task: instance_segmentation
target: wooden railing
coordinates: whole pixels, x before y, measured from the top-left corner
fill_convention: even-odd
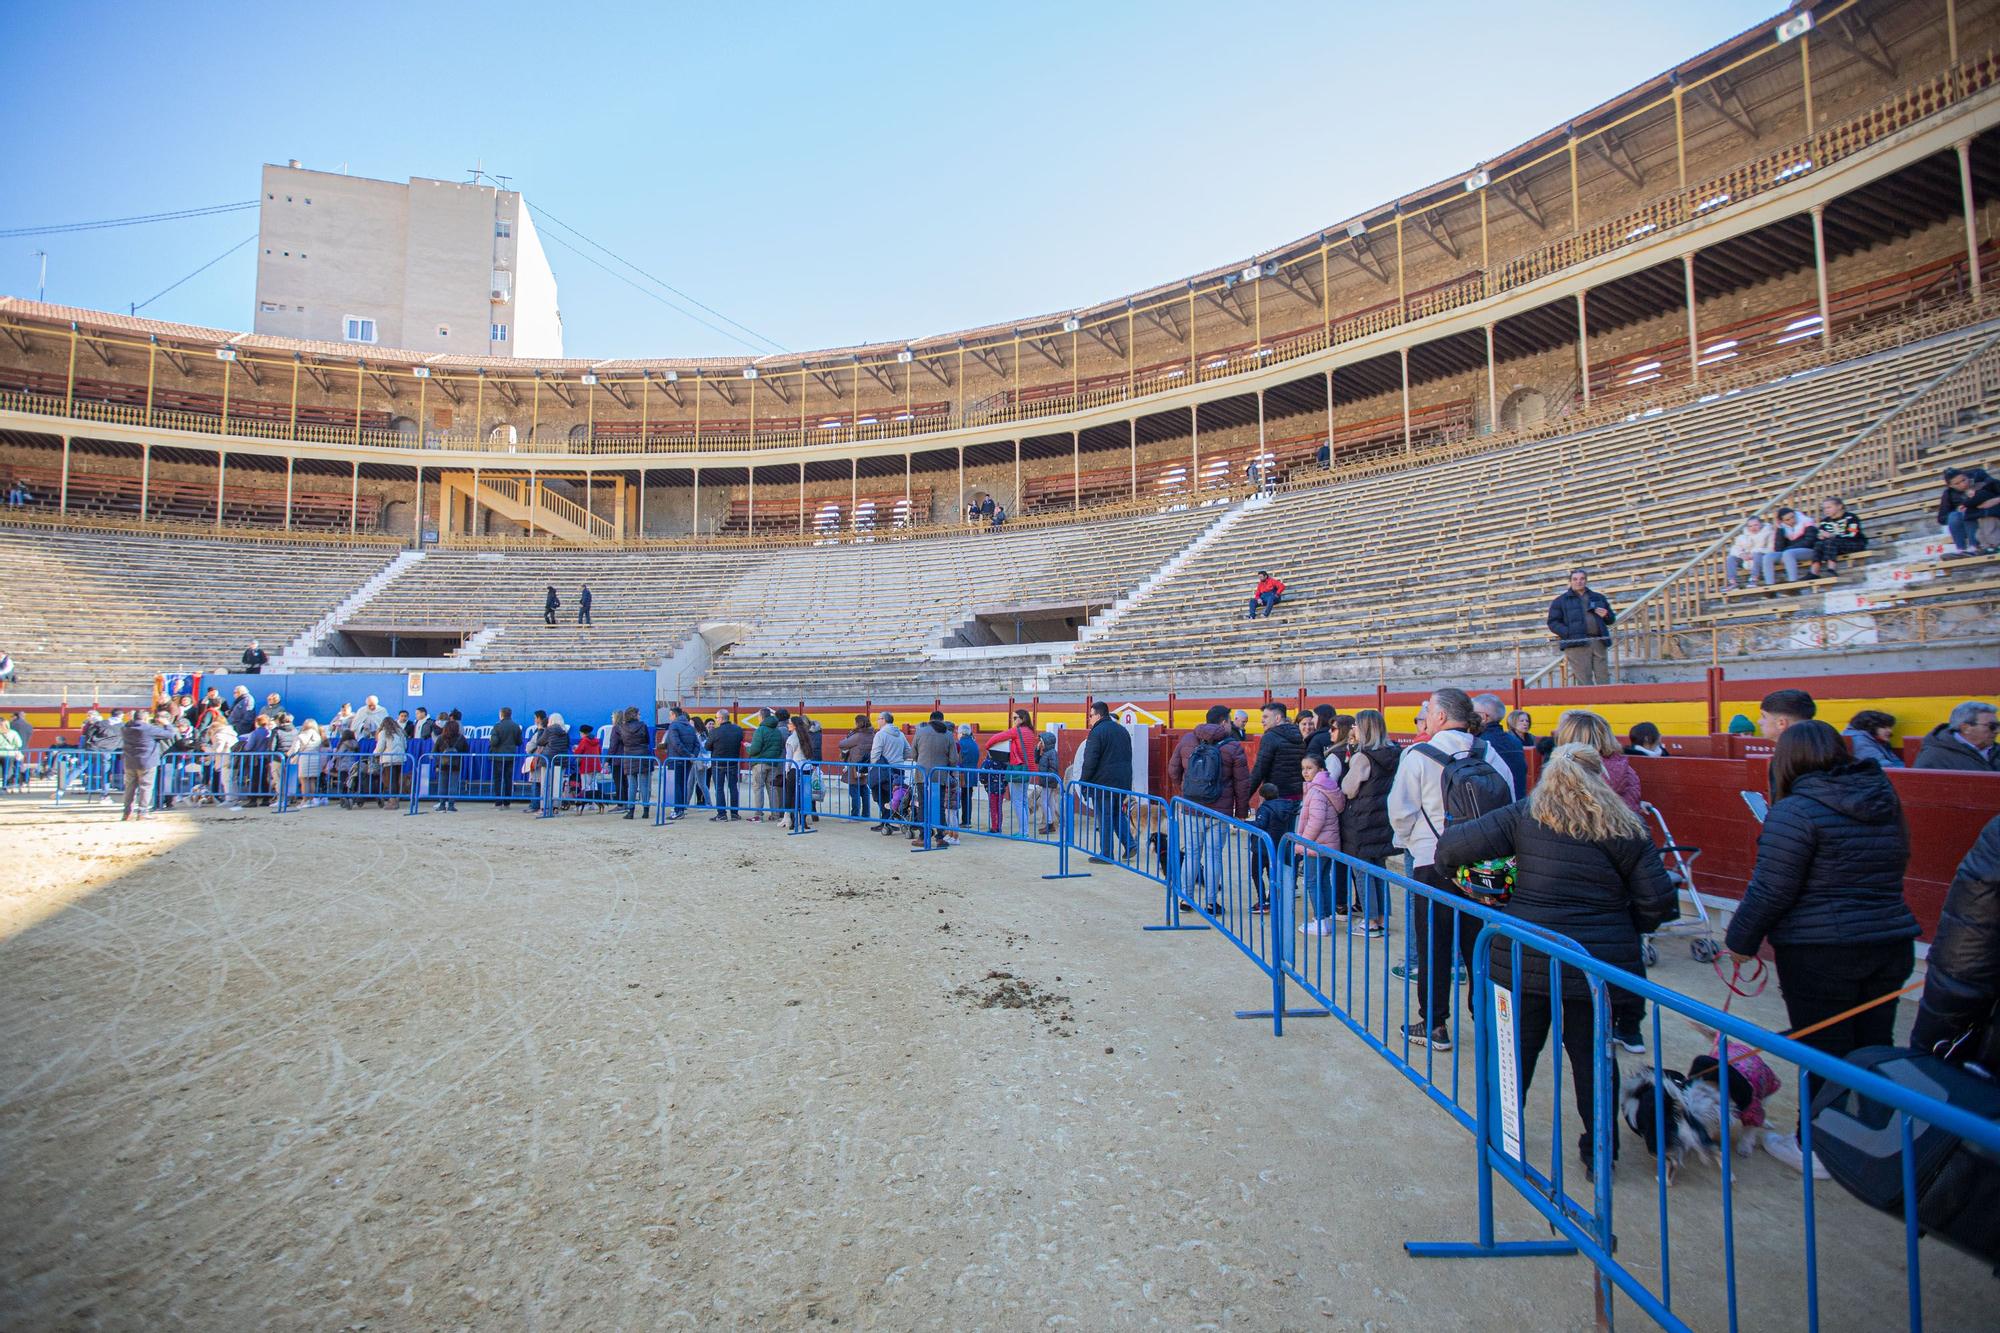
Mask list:
[[[0,509],[0,528],[58,531],[86,530],[115,532],[120,534],[251,543],[302,548],[405,547],[410,542],[404,537],[380,533],[342,533],[335,531],[284,531],[275,529],[153,519],[117,518],[74,514],[62,515],[40,511]]]
[[[1840,162],[1992,86],[2000,77],[2000,58],[1986,50],[1936,74],[1914,79],[1864,111],[1701,182],[1652,198],[1616,218],[1571,232],[1428,290],[1360,312],[1325,312],[1321,326],[1265,336],[1259,344],[1222,351],[1192,351],[1185,362],[1145,373],[1100,377],[1071,391],[1033,397],[1005,392],[957,410],[899,421],[895,405],[885,405],[874,422],[842,422],[830,430],[804,425],[700,430],[687,423],[637,436],[609,433],[571,440],[568,423],[510,439],[463,432],[428,432],[420,436],[383,428],[294,423],[265,417],[222,417],[40,393],[0,392],[0,408],[130,426],[158,426],[197,433],[327,444],[433,448],[497,454],[632,457],[794,449],[809,444],[862,444],[926,436],[951,431],[1049,420],[1246,374],[1406,326],[1516,289],[1638,243],[1677,226],[1714,217]],[[14,325],[24,334],[47,333],[48,329]]]

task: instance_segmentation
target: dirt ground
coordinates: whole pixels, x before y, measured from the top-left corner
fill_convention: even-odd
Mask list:
[[[122,825],[108,808],[0,807],[0,1326],[26,1328],[949,1328],[1564,1329],[1591,1325],[1590,1267],[1581,1259],[1411,1260],[1401,1242],[1472,1235],[1471,1138],[1338,1023],[1294,1021],[1282,1039],[1230,1012],[1269,1002],[1268,982],[1215,935],[1141,933],[1160,912],[1156,887],[1122,873],[1044,882],[1053,853],[981,841],[929,856],[851,825],[792,839],[767,826],[689,820],[662,830],[600,814],[544,820],[467,805],[461,814],[202,812]],[[1891,1326],[1903,1317],[1901,1229],[1820,1187],[1822,1318],[1828,1328]],[[1796,1268],[1799,1178],[1761,1155],[1739,1166],[1737,1228],[1752,1328],[1804,1326]],[[1676,1304],[1698,1327],[1722,1324],[1710,1222],[1719,1190],[1711,1168],[1675,1187]],[[1992,1288],[1977,1268],[1925,1245],[1932,1327],[1958,1327]],[[1642,1254],[1656,1225],[1651,1174],[1619,1172],[1620,1239]],[[1501,1184],[1501,1235],[1537,1239],[1547,1228]],[[1706,978],[1674,945],[1660,975]]]

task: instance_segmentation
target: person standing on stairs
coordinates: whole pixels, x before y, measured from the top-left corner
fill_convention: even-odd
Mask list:
[[[592,594],[586,583],[580,586],[577,623],[581,626],[592,624],[591,614],[592,602]]]
[[[556,624],[556,613],[561,605],[554,585],[548,585],[546,593],[544,611],[544,620],[546,625],[552,626]]]

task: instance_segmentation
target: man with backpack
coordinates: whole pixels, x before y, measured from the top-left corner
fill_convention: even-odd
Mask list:
[[[1404,1025],[1409,1044],[1451,1050],[1450,1012],[1456,989],[1453,978],[1454,954],[1470,969],[1470,952],[1478,923],[1460,922],[1447,901],[1464,895],[1434,867],[1436,843],[1446,824],[1467,820],[1511,804],[1517,795],[1503,759],[1470,731],[1475,713],[1470,697],[1462,690],[1445,686],[1432,693],[1425,710],[1431,736],[1404,753],[1386,803],[1397,844],[1409,850],[1412,878],[1438,892],[1438,902],[1427,899],[1412,902],[1415,962],[1422,975],[1417,990],[1422,1021]]]
[[[1242,744],[1236,740],[1229,724],[1230,709],[1219,703],[1209,708],[1204,722],[1182,737],[1168,760],[1169,784],[1189,801],[1239,821],[1247,815],[1251,790],[1249,768]],[[1224,910],[1221,899],[1226,826],[1218,821],[1202,820],[1194,830],[1202,854],[1195,858],[1195,880],[1208,886],[1208,910],[1212,916]],[[1181,886],[1184,901],[1189,888]]]

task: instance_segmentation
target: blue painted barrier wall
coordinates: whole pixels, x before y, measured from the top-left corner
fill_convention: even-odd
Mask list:
[[[656,673],[642,670],[494,672],[436,671],[423,673],[423,694],[409,695],[407,674],[382,672],[237,673],[210,675],[201,680],[204,692],[212,686],[228,699],[238,683],[247,687],[261,706],[266,694],[276,691],[294,717],[328,720],[344,701],[358,706],[373,693],[390,712],[422,706],[434,715],[455,708],[461,710],[468,725],[490,726],[502,705],[513,708],[515,720],[526,723],[536,708],[562,713],[573,729],[577,723],[605,724],[614,711],[637,705],[649,727],[654,721]]]

